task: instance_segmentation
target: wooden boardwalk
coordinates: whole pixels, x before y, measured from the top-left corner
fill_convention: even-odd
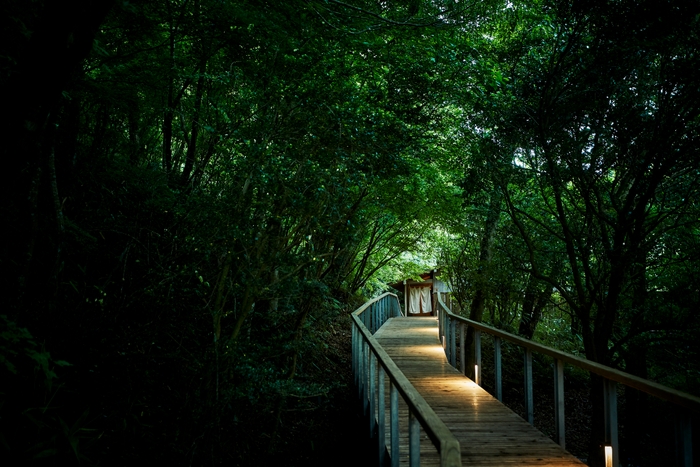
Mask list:
[[[448,363],[438,337],[437,319],[433,318],[390,318],[374,336],[422,396],[460,441],[463,466],[581,466],[585,465],[454,368]],[[430,440],[422,432],[421,437],[421,465],[440,465],[437,453]],[[404,435],[400,442],[401,454],[400,459],[401,465],[407,465],[407,409],[403,403],[400,412],[400,422]]]

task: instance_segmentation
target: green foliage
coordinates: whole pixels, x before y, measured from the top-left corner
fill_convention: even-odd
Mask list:
[[[56,385],[57,375],[57,368],[71,366],[67,361],[53,359],[43,345],[39,345],[27,328],[21,327],[5,315],[0,315],[0,360],[3,364],[3,384],[0,390],[0,413],[5,423],[12,423],[13,430],[0,432],[0,443],[4,458],[27,462],[50,458],[55,460],[62,459],[86,460],[80,446],[80,440],[86,438],[90,442],[93,435],[87,427],[87,411],[69,426],[66,421],[73,419],[73,415],[62,411],[60,405],[65,393],[64,384]]]
[[[26,363],[18,363],[25,357],[31,360],[34,367],[34,372],[43,375],[43,384],[48,392],[52,391],[53,381],[58,377],[53,370],[55,366],[69,366],[70,364],[63,360],[55,360],[51,358],[50,353],[36,343],[30,332],[25,328],[19,326],[5,315],[0,315],[0,361],[11,374],[18,375],[17,365],[26,367]]]

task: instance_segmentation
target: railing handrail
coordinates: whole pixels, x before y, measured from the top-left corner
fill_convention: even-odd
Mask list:
[[[439,452],[442,466],[451,467],[461,466],[461,454],[459,441],[410,382],[364,324],[360,316],[364,312],[372,305],[389,296],[394,297],[398,302],[398,298],[395,294],[388,292],[376,298],[365,303],[351,314],[353,321],[363,338],[394,385],[403,398],[409,409],[414,415]],[[369,416],[374,417],[373,413]]]
[[[522,347],[541,353],[599,375],[605,378],[628,386],[694,411],[700,413],[700,398],[668,387],[592,361],[549,347],[470,319],[454,314],[444,303],[438,293],[437,302],[447,312],[450,317],[475,328],[514,343]]]
[[[375,298],[365,302],[364,304],[350,314],[354,316],[359,316],[363,312],[370,306],[388,296],[396,297],[398,302],[398,296],[390,292],[386,292],[381,295]]]

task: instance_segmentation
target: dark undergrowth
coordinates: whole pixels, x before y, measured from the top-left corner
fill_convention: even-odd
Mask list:
[[[349,320],[346,313],[340,313],[320,329],[327,338],[315,350],[304,354],[294,379],[281,387],[278,380],[240,382],[238,388],[219,387],[220,401],[229,393],[224,404],[211,395],[211,383],[201,368],[189,367],[199,361],[192,355],[208,351],[193,345],[195,340],[178,332],[172,316],[150,322],[121,325],[87,320],[63,326],[57,318],[33,336],[10,321],[3,320],[3,355],[12,355],[12,367],[0,368],[4,372],[1,397],[3,465],[123,465],[148,462],[167,462],[177,465],[256,465],[321,466],[342,454],[342,458],[356,465],[371,465],[377,457],[368,437],[352,385]],[[63,360],[53,360],[52,355],[60,355]]]
[[[376,450],[368,435],[367,422],[362,413],[354,386],[351,365],[350,321],[346,315],[338,318],[333,324],[332,330],[327,341],[328,346],[315,360],[304,363],[305,378],[326,382],[330,388],[326,393],[289,401],[281,413],[275,453],[271,455],[269,465],[325,466],[342,459],[344,465],[357,465],[370,466],[376,463]]]

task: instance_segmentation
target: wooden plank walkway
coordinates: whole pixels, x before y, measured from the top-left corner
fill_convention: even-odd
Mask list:
[[[454,368],[448,363],[438,337],[437,319],[430,317],[426,318],[410,317],[406,318],[391,318],[376,332],[375,337],[422,396],[458,438],[461,446],[462,463],[466,466],[581,466],[585,465]],[[421,465],[440,465],[437,453],[429,439],[421,433]],[[407,449],[408,440],[405,434],[400,441],[401,465],[408,465]],[[405,404],[400,404],[400,415],[401,433],[407,433],[407,410]],[[390,394],[387,387],[385,394]]]

